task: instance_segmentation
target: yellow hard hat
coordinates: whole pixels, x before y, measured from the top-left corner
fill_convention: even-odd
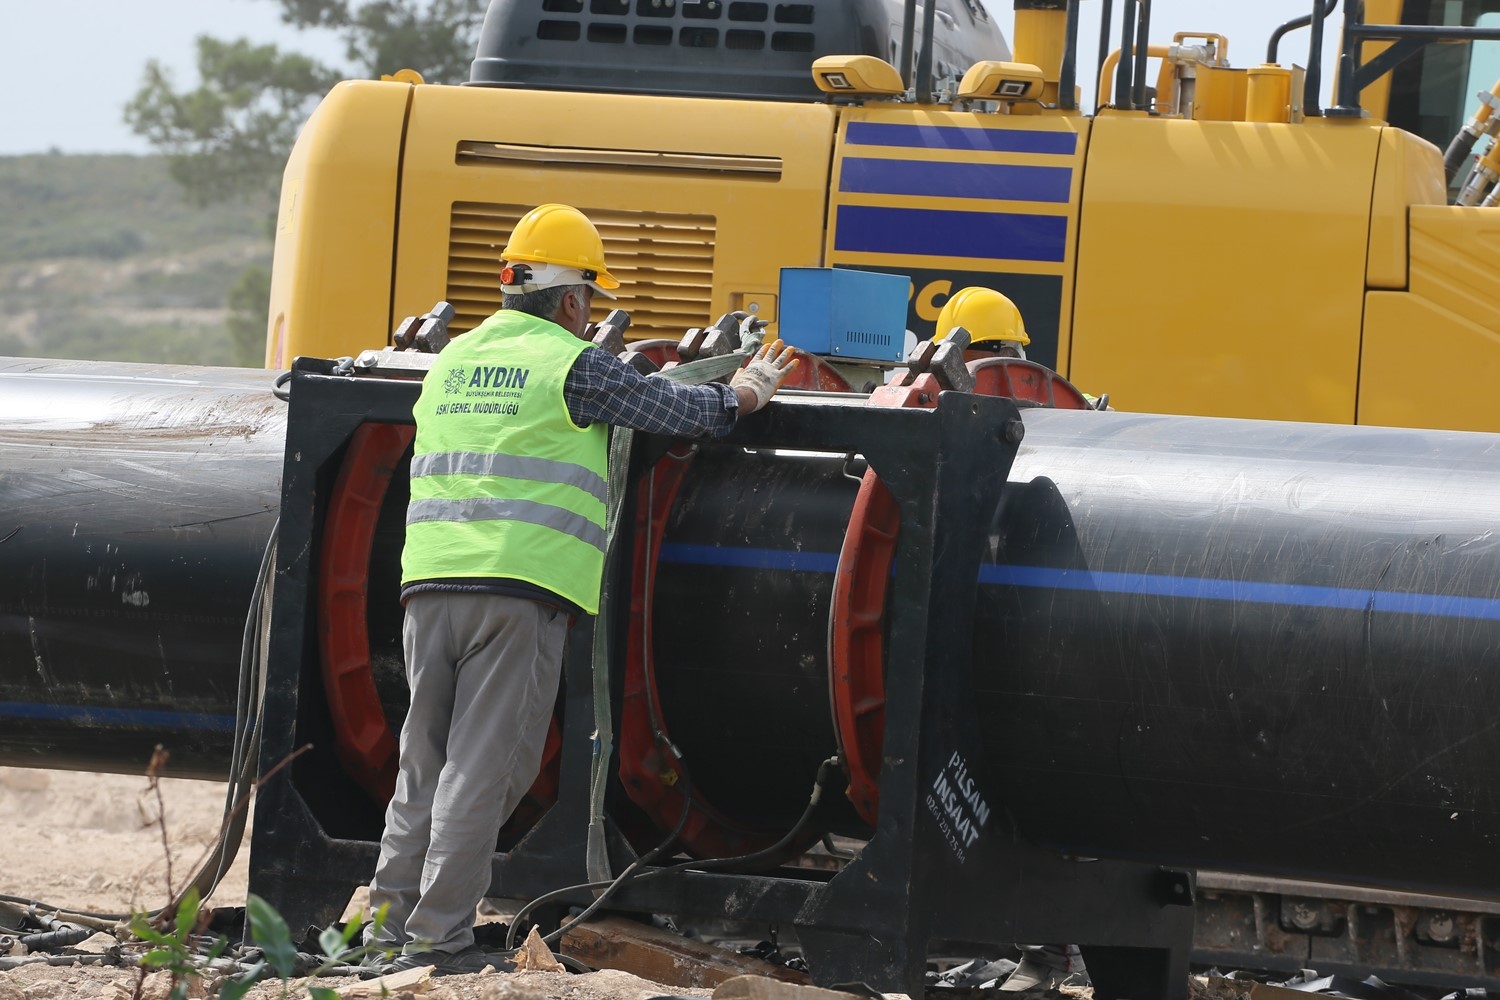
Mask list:
[[[1021,313],[1009,297],[987,287],[971,286],[962,289],[951,296],[941,311],[936,326],[935,341],[943,341],[954,327],[961,326],[971,334],[971,344],[1005,341],[1018,343],[1024,347],[1030,344]]]
[[[520,262],[557,265],[582,271],[586,281],[602,289],[619,288],[619,282],[607,272],[602,241],[595,226],[583,213],[571,206],[549,203],[534,208],[520,219],[501,255],[506,262]]]

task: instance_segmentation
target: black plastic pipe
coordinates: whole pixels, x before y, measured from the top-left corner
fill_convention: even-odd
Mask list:
[[[1500,435],[1027,409],[1025,440],[988,533],[975,611],[974,684],[987,768],[985,801],[1005,801],[1021,836],[1068,854],[1454,893],[1500,892],[1500,869],[1489,863],[1500,824],[1500,724],[1500,532]],[[828,751],[823,644],[831,585],[852,488],[839,461],[761,456],[709,449],[697,461],[665,531],[654,599],[657,677],[666,727],[693,767],[694,788],[739,819],[796,817],[799,790]]]
[[[143,772],[158,742],[171,751],[170,775],[225,779],[235,731],[238,666],[242,633],[261,556],[277,516],[286,406],[271,395],[274,372],[28,359],[0,359],[0,763],[123,772]]]
[[[988,530],[977,586],[972,684],[985,742],[985,801],[1004,802],[1020,836],[1068,854],[1454,893],[1500,893],[1500,870],[1491,863],[1500,822],[1500,724],[1500,435],[1114,413],[1024,410],[1025,438]],[[0,504],[0,703],[34,705],[72,717],[12,713],[0,729],[0,762],[126,770],[163,729],[198,762],[227,759],[230,732],[192,722],[233,710],[240,626],[278,495],[284,417],[265,373],[12,361],[0,368]],[[665,724],[692,763],[694,787],[737,818],[790,817],[798,805],[784,776],[814,770],[829,752],[828,601],[854,486],[843,461],[706,446],[694,461],[664,529],[653,601],[656,676]],[[380,544],[369,581],[372,632],[396,628],[394,544]],[[404,492],[392,489],[386,500],[397,525]]]

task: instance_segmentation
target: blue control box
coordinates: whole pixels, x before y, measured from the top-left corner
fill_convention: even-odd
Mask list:
[[[904,361],[905,329],[910,281],[906,276],[837,268],[782,268],[780,274],[779,335],[785,343],[813,354],[856,361],[898,364]]]

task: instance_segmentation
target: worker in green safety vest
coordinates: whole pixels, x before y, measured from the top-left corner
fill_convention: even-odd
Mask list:
[[[765,345],[725,384],[684,385],[643,375],[584,340],[594,296],[610,297],[620,283],[607,271],[602,241],[594,225],[575,208],[549,203],[522,217],[503,250],[502,309],[446,348],[427,375],[413,412],[417,424],[402,563],[403,643],[411,701],[400,739],[400,767],[370,894],[372,907],[387,906],[387,918],[368,942],[402,952],[393,964],[399,969],[436,965],[438,973],[476,972],[501,960],[474,945],[475,908],[490,886],[491,858],[499,829],[536,778],[557,690],[568,626],[578,614],[597,614],[606,544],[607,424],[678,436],[722,436],[742,417],[766,405],[795,363],[778,341]]]

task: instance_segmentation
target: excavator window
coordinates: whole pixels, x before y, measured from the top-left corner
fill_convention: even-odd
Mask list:
[[[1500,76],[1500,41],[1476,41],[1470,48],[1468,82],[1464,92],[1472,102],[1476,94],[1491,90]],[[1500,28],[1500,11],[1482,13],[1476,21],[1478,28]]]
[[[1475,109],[1478,91],[1490,89],[1500,75],[1500,41],[1427,45],[1396,68],[1393,77],[1388,120],[1444,148]],[[1402,19],[1404,24],[1480,27],[1500,27],[1500,0],[1407,0]]]

